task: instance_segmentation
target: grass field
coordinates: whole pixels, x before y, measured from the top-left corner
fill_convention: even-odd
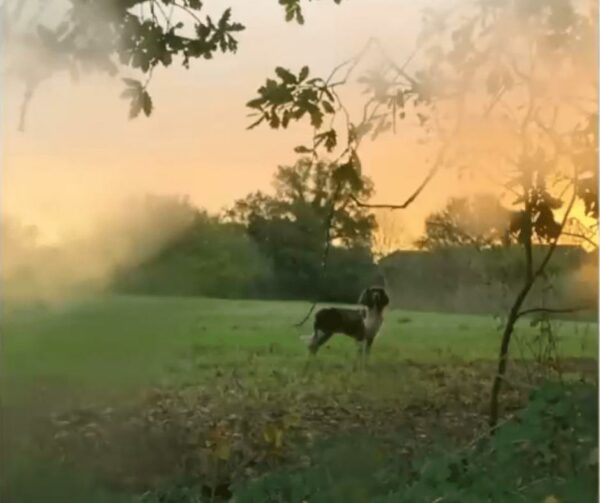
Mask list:
[[[385,434],[407,427],[419,442],[442,430],[468,436],[484,423],[491,375],[499,344],[498,321],[491,317],[388,310],[382,334],[375,342],[367,370],[355,371],[356,346],[344,336],[336,336],[308,366],[306,343],[299,337],[310,332],[310,321],[301,330],[293,325],[306,314],[307,302],[228,301],[211,299],[134,297],[109,297],[58,307],[14,311],[3,316],[0,384],[5,427],[3,455],[20,459],[15,478],[21,481],[18,491],[26,490],[40,463],[26,460],[37,441],[29,440],[36,420],[44,421],[54,413],[105,407],[127,408],[130,417],[164,417],[171,435],[189,431],[178,417],[193,417],[197,430],[190,448],[194,453],[210,443],[219,455],[219,447],[212,440],[223,424],[237,432],[249,417],[252,426],[244,434],[244,445],[236,444],[240,453],[263,451],[274,437],[276,454],[269,450],[259,465],[266,469],[289,459],[278,451],[279,436],[285,428],[328,436],[367,424],[369,431]],[[90,464],[90,473],[103,472],[109,479],[125,480],[128,492],[153,485],[156,478],[174,477],[173,468],[184,454],[179,447],[175,452],[162,436],[150,437],[129,430],[125,438],[120,423],[129,424],[125,419],[91,414],[86,426],[101,424],[110,447],[89,457],[90,447],[72,447],[90,433],[80,429],[81,418],[61,419],[57,427],[70,439],[67,450],[81,467]],[[560,355],[568,360],[597,358],[597,325],[593,323],[557,321],[552,324]],[[523,319],[512,347],[514,358],[530,357],[539,329]],[[29,450],[12,449],[20,436]],[[93,501],[84,487],[78,501]],[[291,451],[291,434],[286,431],[284,446]],[[138,446],[132,452],[119,449],[130,444]],[[76,489],[54,485],[67,494]],[[228,458],[226,464],[234,474],[235,464]],[[125,464],[115,476],[111,468]],[[21,501],[37,501],[39,494]]]
[[[200,381],[217,372],[236,369],[240,372],[268,373],[271,369],[290,370],[302,367],[306,361],[306,347],[300,336],[311,332],[310,320],[300,329],[293,326],[306,312],[307,304],[300,302],[273,302],[183,298],[111,297],[58,308],[34,309],[3,316],[1,361],[3,383],[7,401],[23,399],[47,390],[62,390],[68,395],[83,397],[112,395],[156,385]],[[373,349],[372,365],[399,365],[408,360],[420,362],[490,359],[496,358],[500,336],[498,321],[491,317],[402,311],[394,309],[387,312],[384,328]],[[592,323],[562,322],[556,321],[555,332],[559,338],[559,352],[565,357],[595,357],[597,353],[597,325]],[[318,354],[321,365],[350,366],[356,355],[355,344],[346,337],[337,336]],[[523,319],[513,349],[513,357],[529,356],[525,341],[531,341],[539,331]]]

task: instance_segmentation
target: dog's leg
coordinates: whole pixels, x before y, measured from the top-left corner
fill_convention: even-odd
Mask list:
[[[309,350],[310,354],[315,355],[321,346],[328,340],[332,337],[333,333],[329,332],[325,332],[319,329],[315,329],[314,334],[310,342],[309,346]]]
[[[373,345],[374,339],[375,338],[367,338],[365,342],[365,358],[368,358],[370,354],[372,343]]]
[[[363,368],[367,368],[368,365],[371,348],[372,345],[374,340],[373,338],[367,338],[364,342],[363,352],[362,359]]]
[[[367,339],[357,340],[357,350],[358,348],[357,356],[355,362],[353,366],[353,371],[364,367],[365,356],[367,349]]]
[[[366,368],[366,364],[370,348],[370,341],[367,337],[362,343],[361,352],[361,368],[364,369]]]

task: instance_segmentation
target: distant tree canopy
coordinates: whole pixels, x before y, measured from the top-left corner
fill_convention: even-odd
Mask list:
[[[118,292],[152,295],[203,296],[225,298],[269,298],[312,299],[353,303],[360,290],[383,274],[395,304],[404,308],[494,313],[505,306],[522,283],[522,265],[519,247],[487,246],[478,251],[468,239],[421,250],[406,250],[387,254],[376,267],[370,249],[362,244],[362,239],[332,246],[326,270],[321,271],[322,229],[317,218],[302,226],[305,216],[301,212],[298,220],[281,217],[287,204],[269,206],[270,213],[262,213],[256,228],[251,229],[247,215],[242,223],[221,219],[195,207],[185,198],[151,196],[129,206],[128,216],[117,221],[112,220],[95,234],[100,233],[98,256],[113,255],[112,261],[118,265],[112,276],[110,287]],[[596,267],[598,256],[576,247],[561,246],[557,250],[555,259],[545,271],[554,284],[550,296],[554,302],[585,303],[595,295],[590,278],[595,275],[582,276],[583,269]],[[4,247],[15,242],[17,259],[26,259],[35,237],[34,230],[11,225],[3,227]],[[286,198],[291,186],[286,182],[271,196],[263,194],[263,199],[289,202],[298,196]],[[528,306],[535,306],[543,296],[548,296],[546,284],[540,284],[533,292]],[[537,261],[547,252],[548,245],[535,245],[532,252]],[[40,250],[36,253],[46,259],[50,251]],[[482,196],[482,200],[496,201],[493,197]]]
[[[481,194],[466,198],[451,198],[443,209],[428,216],[425,222],[425,234],[414,243],[418,248],[431,250],[439,248],[466,246],[473,246],[480,249],[502,244],[508,244],[511,239],[510,230],[511,218],[514,214],[509,210],[504,208],[496,197],[490,194]]]
[[[369,247],[376,224],[375,217],[367,210],[356,205],[351,197],[355,194],[367,198],[373,193],[373,184],[367,177],[360,175],[354,180],[346,180],[337,176],[336,165],[323,161],[316,161],[310,158],[303,158],[291,166],[279,166],[273,178],[274,195],[270,196],[259,191],[251,194],[235,202],[232,208],[226,212],[228,217],[234,221],[247,225],[251,234],[256,231],[266,222],[283,222],[313,236],[316,241],[322,244],[327,222],[331,216],[331,240],[346,247]]]
[[[114,248],[121,251],[123,259],[117,261],[110,285],[116,292],[157,295],[193,295],[226,298],[318,298],[331,301],[355,302],[360,290],[377,274],[370,248],[370,237],[375,224],[374,219],[362,209],[354,208],[348,200],[346,190],[327,178],[330,174],[326,164],[304,160],[295,166],[279,168],[275,180],[275,195],[253,194],[237,202],[226,218],[217,217],[195,207],[185,198],[150,196],[132,207],[131,214],[98,232],[107,236],[99,241],[112,243]],[[322,250],[333,194],[337,194],[333,211],[337,246],[331,247],[327,274],[321,275]],[[372,189],[365,178],[363,192],[367,193]],[[116,253],[108,248],[104,254]]]
[[[249,235],[265,255],[271,259],[282,291],[302,297],[313,295],[326,298],[333,297],[333,286],[342,282],[343,286],[337,287],[347,290],[345,298],[352,301],[369,276],[373,275],[373,261],[370,250],[372,237],[376,224],[374,216],[364,209],[357,206],[351,197],[355,193],[368,198],[372,192],[372,183],[368,178],[361,176],[347,180],[341,167],[303,157],[295,165],[279,167],[274,177],[275,194],[271,196],[260,192],[253,193],[237,201],[227,213],[228,219],[244,224]],[[331,240],[330,259],[325,276],[321,277],[324,244],[327,239]]]
[[[184,224],[164,238],[158,246],[148,247],[148,251],[137,262],[125,264],[116,270],[111,286],[119,292],[164,295],[195,295],[234,298],[260,296],[261,285],[270,281],[271,270],[267,260],[262,256],[253,242],[249,239],[241,226],[231,223],[222,223],[220,219],[194,207],[187,200],[168,197],[152,197],[153,204],[146,206],[145,220],[149,225],[142,226],[142,234],[153,236],[155,232],[160,235],[159,222],[164,221],[167,215],[175,215],[178,221],[184,220]],[[136,243],[144,242],[137,236]],[[158,225],[152,226],[153,220]]]
[[[513,298],[522,286],[522,252],[517,246],[477,249],[472,246],[453,246],[424,250],[403,250],[392,253],[381,259],[379,266],[385,275],[387,287],[395,304],[407,310],[441,311],[500,315],[509,308]],[[533,288],[524,308],[534,308],[546,303],[551,306],[581,306],[590,305],[590,309],[575,313],[586,319],[594,319],[598,311],[593,308],[597,303],[598,252],[587,252],[579,246],[557,246],[554,259],[546,270],[547,278]],[[532,252],[536,260],[541,260],[548,250],[548,245],[534,245]]]

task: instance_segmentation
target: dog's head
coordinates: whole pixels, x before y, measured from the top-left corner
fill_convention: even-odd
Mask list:
[[[363,305],[370,309],[375,308],[381,311],[389,304],[389,298],[385,291],[383,287],[370,287],[363,291],[360,296],[357,303]]]

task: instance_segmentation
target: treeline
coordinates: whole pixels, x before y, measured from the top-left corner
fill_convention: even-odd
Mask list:
[[[112,290],[118,293],[153,295],[204,296],[222,298],[293,299],[315,299],[333,302],[355,302],[359,292],[368,284],[376,280],[377,268],[369,251],[365,249],[354,249],[332,248],[325,273],[321,274],[321,255],[314,250],[290,247],[278,249],[277,257],[266,256],[239,225],[219,222],[215,217],[206,217],[199,220],[188,233],[167,246],[154,257],[135,266],[121,269],[115,272],[112,283]]]
[[[113,284],[115,290],[129,293],[199,295],[229,298],[237,297],[292,299],[313,299],[323,301],[354,302],[362,288],[376,280],[377,271],[370,247],[376,223],[373,215],[355,204],[352,197],[368,198],[373,191],[371,181],[352,170],[311,159],[301,159],[293,166],[280,166],[274,174],[272,195],[256,191],[235,202],[221,219],[194,208],[184,199],[174,206],[172,201],[164,201],[162,208],[152,207],[164,219],[165,213],[187,211],[190,216],[188,226],[150,258],[137,266],[117,271]],[[332,242],[325,258],[323,250],[327,235]]]
[[[366,247],[352,247],[332,246],[329,252],[325,273],[322,272],[323,238],[319,239],[313,229],[291,220],[262,221],[256,229],[243,224],[211,215],[194,207],[186,199],[162,198],[153,197],[148,199],[147,211],[166,221],[168,213],[180,215],[184,212],[188,213],[187,224],[151,253],[136,253],[142,260],[116,268],[111,279],[111,290],[117,293],[152,295],[203,296],[226,298],[318,299],[324,301],[353,302],[364,285],[376,280],[377,270],[370,250]]]
[[[359,173],[320,161],[302,159],[292,166],[280,166],[273,177],[273,194],[254,192],[239,200],[219,218],[196,208],[184,199],[152,197],[147,199],[145,222],[159,222],[162,236],[172,220],[178,230],[151,253],[135,253],[145,259],[118,269],[111,284],[116,292],[164,295],[193,295],[229,298],[261,298],[298,299],[353,303],[362,289],[371,284],[385,283],[396,306],[409,309],[482,313],[505,312],[523,282],[523,251],[518,234],[512,227],[514,213],[503,207],[494,195],[480,194],[467,199],[450,199],[445,207],[427,217],[424,235],[415,244],[418,250],[394,252],[376,262],[371,249],[377,222],[369,211],[355,204],[355,199],[368,200],[373,191],[373,182]],[[579,247],[559,246],[547,269],[544,281],[539,282],[529,299],[535,305],[573,306],[594,303],[597,296],[597,259]],[[533,252],[535,263],[546,251],[545,246],[536,246]],[[148,242],[137,230],[132,244]],[[328,235],[331,245],[324,255],[324,245]]]
[[[368,246],[334,244],[329,251],[326,268],[322,269],[324,231],[316,218],[310,226],[307,219],[285,218],[264,212],[243,222],[216,217],[196,208],[184,199],[148,198],[147,212],[157,214],[145,221],[161,220],[163,228],[170,220],[179,222],[179,231],[151,253],[136,253],[144,259],[116,269],[111,284],[114,292],[153,295],[204,296],[226,298],[299,299],[354,303],[358,294],[366,285],[384,282],[391,294],[393,304],[404,309],[480,313],[496,313],[505,311],[523,281],[522,249],[517,245],[503,246],[481,249],[469,245],[438,247],[428,250],[407,250],[395,252],[376,262]],[[542,281],[531,295],[531,306],[577,307],[594,303],[597,296],[597,255],[573,246],[559,246],[547,271],[546,281]],[[532,250],[536,263],[547,250],[543,245]],[[264,207],[262,196],[252,195],[252,201],[261,200]],[[139,235],[134,237],[134,242],[143,242]],[[169,214],[178,216],[170,219]]]
[[[406,309],[495,314],[506,312],[523,283],[523,250],[515,245],[481,250],[468,246],[441,248],[425,251],[398,251],[382,259],[380,265],[395,304]],[[596,306],[598,293],[597,278],[597,252],[588,252],[577,246],[558,246],[544,278],[535,287],[525,308],[538,307],[580,308],[584,306]],[[548,247],[540,245],[533,248],[533,260],[538,264]]]
[[[237,201],[221,216],[211,215],[181,197],[151,196],[131,201],[103,221],[89,227],[89,235],[52,246],[37,244],[35,229],[5,223],[2,229],[2,281],[5,299],[8,293],[19,299],[49,299],[79,296],[81,292],[104,290],[127,294],[218,297],[228,298],[297,299],[353,303],[365,286],[385,283],[394,305],[407,309],[484,313],[504,313],[524,280],[523,249],[511,227],[511,212],[501,206],[493,196],[481,195],[470,199],[451,199],[443,210],[427,217],[424,236],[415,243],[420,249],[394,252],[376,261],[372,249],[377,222],[371,212],[355,203],[355,198],[367,201],[373,192],[371,180],[352,170],[305,158],[292,166],[279,167],[273,179],[273,194],[254,192]],[[532,306],[576,307],[594,303],[597,298],[597,257],[578,247],[559,246],[544,276],[530,296]],[[532,251],[537,264],[547,248],[538,246]],[[323,249],[328,237],[331,245]]]

